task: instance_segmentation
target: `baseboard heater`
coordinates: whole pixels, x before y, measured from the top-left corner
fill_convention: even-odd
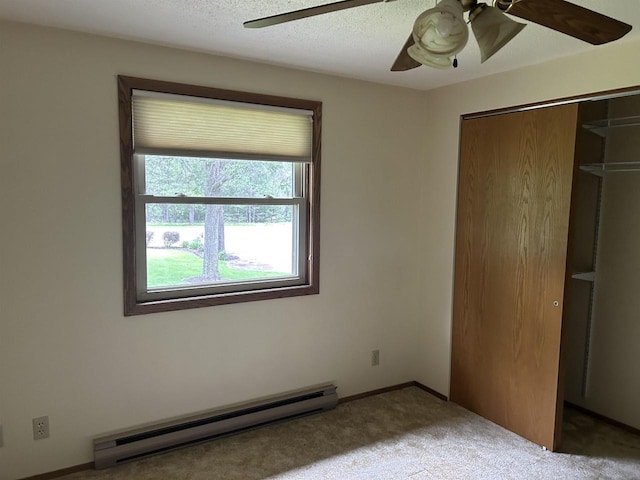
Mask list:
[[[99,438],[94,440],[94,466],[98,469],[110,467],[115,465],[221,437],[242,432],[278,422],[335,408],[338,400],[335,385],[326,384],[233,406],[139,428]]]

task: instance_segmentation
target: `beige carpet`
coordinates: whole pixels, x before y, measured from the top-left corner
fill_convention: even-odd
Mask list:
[[[551,453],[454,404],[442,401],[415,387],[341,404],[336,410],[268,427],[101,471],[88,471],[62,477],[66,480],[123,480],[170,479],[198,480],[319,479],[465,479],[563,480],[576,479],[640,479],[640,437],[600,423],[575,411],[567,412],[564,453]]]

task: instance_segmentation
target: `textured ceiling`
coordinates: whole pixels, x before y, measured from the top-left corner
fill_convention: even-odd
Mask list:
[[[359,7],[261,29],[244,29],[242,21],[332,2],[325,0],[0,0],[0,18],[131,39],[338,75],[424,90],[488,75],[595,48],[599,48],[534,24],[530,25],[504,48],[484,64],[480,64],[478,48],[472,34],[464,51],[458,54],[460,68],[443,71],[422,67],[406,72],[389,72],[390,67],[409,34],[414,20],[423,11],[435,5],[435,0],[396,0]],[[634,29],[619,42],[640,37],[640,0],[572,0],[577,4],[631,24]]]

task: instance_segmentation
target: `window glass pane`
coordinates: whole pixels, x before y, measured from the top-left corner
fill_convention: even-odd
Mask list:
[[[145,193],[158,196],[172,196],[179,195],[194,196],[264,198],[269,196],[277,198],[289,198],[293,196],[294,163],[287,162],[231,160],[185,157],[171,157],[146,155],[145,160]]]
[[[173,204],[148,204],[146,210],[146,231],[147,283],[148,289],[176,286],[182,287],[223,284],[240,281],[273,279],[298,275],[296,263],[292,261],[296,248],[295,218],[297,207],[289,205],[223,205]]]

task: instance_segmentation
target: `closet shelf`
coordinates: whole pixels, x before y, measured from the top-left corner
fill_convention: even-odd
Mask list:
[[[616,128],[640,126],[640,116],[633,116],[629,117],[615,118],[597,120],[584,123],[582,127],[603,137],[605,137],[610,130]]]
[[[592,282],[596,281],[595,280],[595,272],[591,271],[592,272],[577,272],[573,273],[571,277],[574,279],[587,281]]]
[[[613,173],[636,172],[640,172],[640,162],[612,162],[608,163],[582,164],[579,168],[584,171],[601,177],[607,174]]]

